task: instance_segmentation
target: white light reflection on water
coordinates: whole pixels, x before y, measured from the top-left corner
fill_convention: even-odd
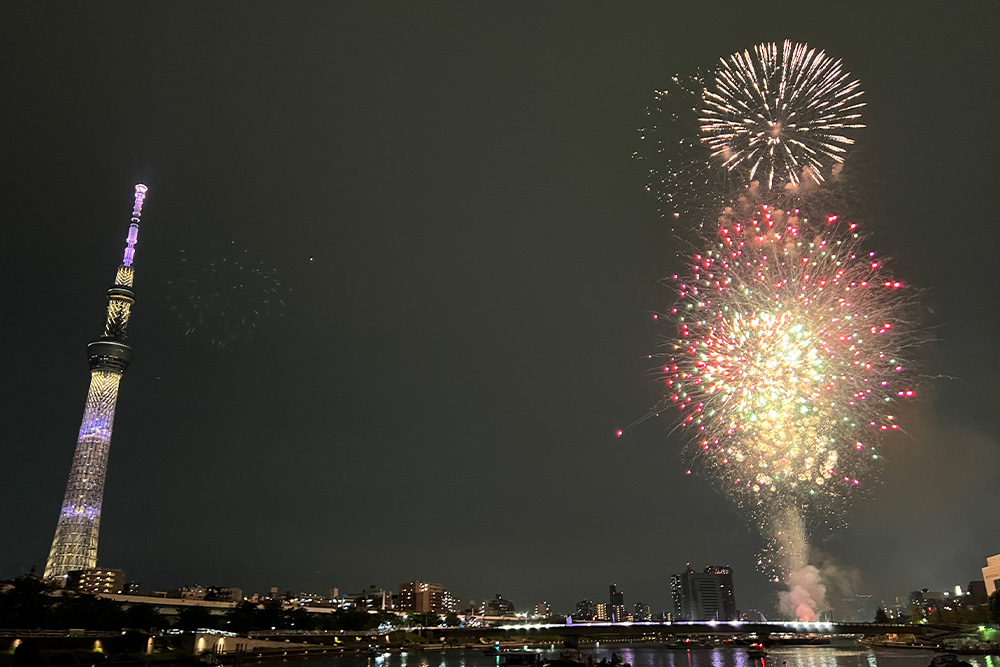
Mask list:
[[[719,649],[711,650],[712,662],[712,667],[725,667],[723,657],[723,650]],[[743,667],[742,663],[746,663],[748,660],[745,653],[742,651],[737,651],[735,654],[736,661],[739,667]]]
[[[744,648],[673,650],[658,646],[642,645],[606,645],[600,648],[585,646],[581,650],[584,656],[590,656],[595,664],[606,658],[610,664],[613,652],[634,667],[929,667],[930,661],[937,654],[933,651],[871,648],[858,646],[773,647],[763,665],[760,660],[749,660]],[[499,657],[483,654],[479,649],[424,652],[393,653],[376,660],[360,656],[326,657],[311,659],[302,663],[300,667],[499,667]],[[1000,656],[959,656],[973,667],[1000,667]],[[543,651],[544,658],[558,658],[559,650]]]

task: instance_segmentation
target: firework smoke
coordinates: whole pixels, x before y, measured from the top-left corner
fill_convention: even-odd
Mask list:
[[[819,569],[810,563],[810,550],[807,540],[805,523],[800,513],[790,508],[774,515],[770,538],[777,547],[781,564],[781,568],[785,575],[784,582],[787,590],[779,592],[779,611],[800,621],[813,622],[818,620],[820,614],[829,609],[826,599],[827,588],[822,579]]]

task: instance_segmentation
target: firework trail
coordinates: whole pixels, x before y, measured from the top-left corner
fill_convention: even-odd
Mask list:
[[[886,269],[884,260],[868,250],[856,224],[835,214],[837,205],[850,198],[839,184],[845,153],[860,128],[861,85],[822,51],[786,41],[782,47],[769,42],[722,60],[713,74],[674,78],[658,95],[641,136],[654,150],[636,156],[649,162],[647,189],[656,194],[665,216],[694,218],[683,227],[696,236],[683,274],[674,276],[677,297],[670,314],[677,329],[661,356],[667,403],[678,406],[693,466],[715,481],[757,524],[766,543],[759,562],[761,569],[787,585],[780,607],[801,620],[814,620],[826,607],[824,577],[810,562],[809,531],[845,525],[850,510],[878,478],[883,437],[900,429],[895,404],[916,394],[908,379],[907,358],[919,340],[907,316],[913,297]]]

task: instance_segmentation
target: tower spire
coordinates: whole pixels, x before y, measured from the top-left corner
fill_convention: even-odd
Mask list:
[[[133,263],[142,209],[147,190],[144,184],[136,184],[132,215],[122,262],[117,271],[114,284],[108,291],[108,304],[103,335],[88,345],[91,380],[75,452],[53,542],[44,573],[45,578],[60,578],[75,570],[96,568],[99,529],[107,464],[119,383],[132,358],[132,349],[126,342],[128,324],[135,295],[132,290],[134,274]]]

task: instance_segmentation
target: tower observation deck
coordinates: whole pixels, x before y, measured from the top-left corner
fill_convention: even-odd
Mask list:
[[[103,334],[88,345],[91,380],[68,481],[44,575],[48,579],[64,578],[70,571],[96,568],[99,530],[108,457],[116,406],[119,383],[132,358],[132,349],[125,343],[133,299],[133,263],[143,203],[148,187],[139,183],[135,188],[134,204],[122,262],[117,271],[114,284],[108,291],[108,304]]]

